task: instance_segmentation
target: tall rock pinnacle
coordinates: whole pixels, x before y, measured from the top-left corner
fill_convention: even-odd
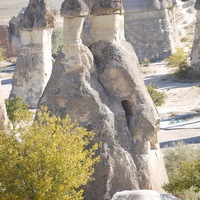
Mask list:
[[[18,96],[23,98],[22,99],[30,104],[30,107],[35,108],[37,107],[38,101],[48,81],[51,74],[52,68],[51,40],[52,33],[54,24],[54,17],[52,13],[44,0],[30,0],[29,4],[25,11],[20,23],[20,32],[22,47],[18,58],[14,75],[12,89],[10,97]]]

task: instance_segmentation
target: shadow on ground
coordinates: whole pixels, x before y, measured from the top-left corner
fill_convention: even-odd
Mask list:
[[[163,148],[170,147],[174,146],[174,143],[183,142],[186,144],[199,144],[200,142],[200,136],[196,137],[194,137],[185,139],[177,140],[169,141],[160,143],[160,148]]]

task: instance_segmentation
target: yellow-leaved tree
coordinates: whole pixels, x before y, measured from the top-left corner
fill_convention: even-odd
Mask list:
[[[4,200],[78,200],[83,199],[83,190],[79,188],[85,185],[92,180],[92,175],[94,171],[94,164],[98,162],[98,157],[94,155],[98,147],[98,144],[91,144],[95,133],[87,131],[87,130],[76,123],[72,123],[67,115],[64,119],[55,116],[48,112],[46,108],[43,107],[37,114],[37,118],[30,126],[18,126],[18,128],[10,129],[0,133],[0,199]]]

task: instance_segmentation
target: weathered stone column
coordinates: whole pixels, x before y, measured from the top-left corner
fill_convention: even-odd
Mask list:
[[[20,24],[20,31],[21,41],[22,47],[18,58],[14,75],[12,89],[10,97],[17,96],[22,97],[23,100],[29,103],[31,108],[36,108],[40,97],[50,77],[52,69],[51,38],[52,33],[54,25],[54,17],[48,6],[46,4],[45,0],[30,0],[28,6],[25,11]]]
[[[129,148],[131,155],[135,162],[137,169],[137,176],[139,180],[139,189],[147,189],[162,190],[161,187],[164,182],[167,181],[167,177],[163,160],[158,145],[157,136],[157,132],[159,128],[159,117],[156,109],[147,91],[140,73],[139,70],[138,60],[132,47],[129,43],[126,42],[124,35],[124,18],[122,5],[120,0],[114,2],[111,0],[104,1],[96,0],[92,9],[92,28],[93,42],[90,47],[97,65],[97,71],[99,79],[110,99],[112,99],[112,103],[109,107],[115,115],[115,127],[117,134],[118,142],[126,149],[128,135],[125,135],[123,128],[127,126],[132,138],[128,138],[132,142]],[[126,125],[122,123],[124,118],[126,119]]]
[[[195,35],[194,39],[193,44],[191,55],[191,65],[195,72],[200,76],[200,49],[199,51],[200,43],[200,1],[198,0],[196,0],[195,7],[196,11],[197,9],[196,20],[195,31]]]
[[[85,3],[81,0],[65,0],[62,5],[61,10],[61,14],[64,18],[64,46],[62,52],[57,58],[54,65],[51,77],[40,100],[39,104],[46,105],[52,113],[58,116],[64,117],[68,114],[72,120],[76,120],[82,125],[95,132],[95,141],[102,144],[98,152],[100,156],[100,161],[95,167],[94,181],[84,187],[86,200],[107,200],[112,198],[112,196],[116,191],[128,189],[138,189],[139,187],[137,173],[135,164],[129,152],[119,144],[116,137],[117,133],[115,129],[114,114],[109,107],[112,103],[98,79],[95,66],[93,60],[93,56],[89,49],[81,43],[80,35],[82,28],[84,16],[88,15],[89,11]],[[123,124],[122,128],[126,142],[125,146],[129,150],[131,145],[129,139],[131,136],[128,130],[125,117],[121,118]],[[119,109],[124,113],[121,103]]]
[[[163,1],[155,0],[123,0],[123,3],[125,11],[125,36],[127,41],[131,43],[137,55],[139,60],[142,61],[146,59],[153,61],[166,58],[171,55],[180,44],[179,37],[174,18],[174,9],[176,5],[176,1],[172,0],[161,0]]]

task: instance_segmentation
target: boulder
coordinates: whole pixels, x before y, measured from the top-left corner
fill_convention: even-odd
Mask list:
[[[150,190],[137,190],[135,191],[126,191],[118,192],[113,196],[112,200],[181,200],[171,195],[167,194],[159,194],[158,192]]]

